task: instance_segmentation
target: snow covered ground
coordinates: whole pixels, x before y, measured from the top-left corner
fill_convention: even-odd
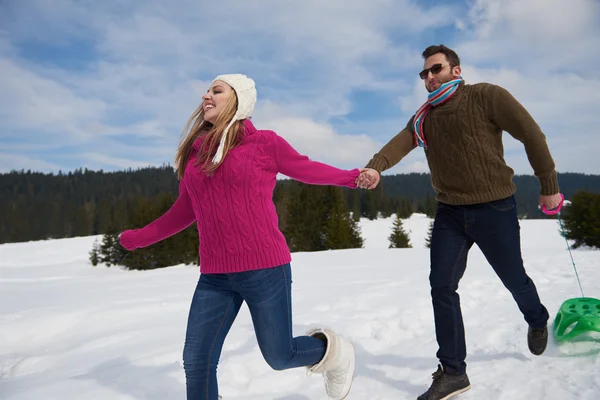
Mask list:
[[[0,400],[45,399],[149,399],[185,399],[184,379],[181,357],[188,308],[199,273],[196,266],[180,266],[144,272],[90,266],[87,256],[95,237],[0,245]],[[365,249],[293,254],[293,286],[294,328],[297,335],[322,322],[353,339],[357,353],[356,379],[348,399],[373,400],[415,399],[431,383],[431,374],[436,369],[434,329],[428,283],[428,251],[424,246],[429,220],[421,215],[414,215],[404,223],[411,236],[412,249],[387,249],[392,220],[361,221]],[[600,398],[600,335],[589,334],[559,346],[551,337],[546,353],[538,358],[529,353],[526,342],[527,327],[509,293],[503,287],[477,248],[473,248],[460,290],[468,342],[468,371],[473,388],[456,399],[596,400]],[[271,370],[259,353],[247,307],[243,307],[225,343],[219,370],[220,391],[225,400],[303,400],[326,399],[320,376],[307,377],[303,368],[279,372]],[[562,301],[580,294],[566,246],[555,220],[522,220],[523,254],[529,274],[533,279],[553,319]],[[573,253],[587,296],[600,298],[600,251],[581,249]]]

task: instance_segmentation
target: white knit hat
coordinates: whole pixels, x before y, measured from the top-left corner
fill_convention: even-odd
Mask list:
[[[238,105],[236,113],[225,129],[222,135],[218,149],[213,159],[213,163],[218,163],[222,158],[227,135],[229,129],[236,120],[242,120],[250,117],[254,109],[257,97],[257,93],[254,80],[242,74],[224,74],[216,77],[213,81],[213,83],[218,80],[226,83],[232,87],[236,93],[238,101]]]

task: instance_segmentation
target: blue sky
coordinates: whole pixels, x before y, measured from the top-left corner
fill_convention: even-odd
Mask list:
[[[185,123],[200,101],[210,82],[217,74],[239,72],[249,75],[257,82],[258,100],[253,119],[258,128],[275,130],[301,152],[315,159],[346,168],[363,166],[379,148],[398,132],[427,96],[417,74],[423,63],[420,54],[427,45],[443,43],[458,51],[467,83],[486,81],[504,86],[528,109],[545,132],[559,172],[600,173],[600,81],[596,66],[600,64],[600,6],[598,0],[481,0],[445,2],[394,0],[269,1],[265,0],[204,2],[189,0],[114,1],[32,0],[0,3],[0,173],[18,169],[53,172],[85,168],[108,171],[171,163]],[[523,145],[505,134],[506,161],[519,173],[532,174]],[[418,148],[389,172],[428,172],[422,152]]]

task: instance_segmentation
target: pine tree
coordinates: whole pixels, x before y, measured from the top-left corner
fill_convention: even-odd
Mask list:
[[[84,236],[93,229],[92,221],[89,218],[89,212],[85,206],[74,206],[74,216],[73,227],[71,235],[76,236]]]
[[[412,214],[413,213],[411,204],[407,197],[403,196],[400,201],[400,204],[398,208],[397,214],[400,218],[404,219],[409,218]]]
[[[170,237],[146,247],[138,249],[128,253],[126,258],[124,258],[122,264],[129,269],[144,270],[162,268],[179,264],[189,264],[198,262],[198,240],[197,227],[193,225],[178,233]],[[171,193],[161,193],[152,199],[148,200],[140,196],[137,200],[132,216],[133,225],[139,227],[145,226],[163,215],[171,208],[175,200]]]
[[[361,203],[362,215],[370,220],[374,220],[377,219],[378,212],[375,200],[375,196],[372,190],[367,190],[369,191],[363,192],[361,199]]]
[[[275,205],[278,218],[278,227],[285,235],[288,229],[289,221],[288,221],[290,213],[289,208],[292,200],[291,189],[288,183],[293,181],[280,182],[282,183],[277,184],[274,190],[273,201]]]
[[[289,192],[289,201],[283,209],[286,213],[278,217],[285,221],[283,233],[291,251],[317,251],[330,249],[362,247],[363,242],[359,230],[357,222],[352,219],[342,188],[330,186],[315,186],[293,181],[288,183],[286,187]]]
[[[434,220],[430,221],[429,227],[425,243],[426,248],[430,248],[431,246],[431,240],[433,228]]]
[[[428,194],[425,200],[424,209],[425,210],[425,214],[430,218],[434,218],[436,213],[437,207],[437,203],[435,199],[435,197],[433,197]]]
[[[47,217],[42,220],[46,223],[47,228],[43,234],[47,238],[58,238],[62,237],[62,231],[63,211],[61,205],[57,199],[53,199],[46,206],[49,210]]]
[[[381,182],[373,189],[369,190],[372,194],[375,212],[374,219],[380,218],[387,218],[391,216],[396,210],[393,206],[391,199],[385,195],[383,182]]]
[[[111,221],[111,208],[108,201],[106,199],[102,199],[98,204],[95,214],[94,222],[94,226],[92,234],[102,234],[106,232]]]
[[[423,214],[427,214],[426,206],[424,201],[418,201],[417,204],[416,213]]]
[[[563,219],[566,238],[574,241],[572,248],[577,248],[581,246],[586,246],[600,248],[600,193],[595,193],[583,191],[579,191],[573,197],[570,204],[564,207],[561,213]]]
[[[81,169],[72,172],[44,173],[20,170],[0,174],[0,214],[3,218],[0,224],[0,243],[70,237],[74,235],[102,235],[107,233],[109,223],[120,229],[131,227],[130,218],[138,195],[152,200],[160,193],[176,194],[179,183],[172,167],[167,166],[110,172]],[[404,195],[410,200],[413,209],[432,216],[432,209],[426,211],[425,202],[428,194],[431,198],[435,193],[432,188],[430,175],[421,173],[383,175],[379,187],[384,189],[382,194],[375,190],[375,214],[368,204],[369,191],[353,190],[344,187],[347,200],[353,211],[355,204],[353,197],[359,192],[361,216],[375,218],[378,212],[382,215],[395,211],[400,207],[399,200]],[[537,200],[539,196],[539,181],[532,175],[516,175],[513,180],[519,189],[515,196],[520,218],[555,219],[540,212],[537,208]],[[579,189],[596,194],[600,185],[600,174],[593,175],[570,173],[560,173],[561,191],[570,200]],[[284,187],[283,193],[288,192],[287,180],[277,180],[275,188]],[[84,206],[87,217],[79,210]],[[91,225],[86,218],[93,220]]]
[[[109,227],[109,233],[103,235],[101,244],[99,248],[99,262],[107,265],[108,266],[116,265],[120,264],[124,256],[127,254],[125,249],[123,249],[119,242],[119,235],[116,231],[114,227]]]
[[[323,229],[323,223],[325,214],[324,205],[325,197],[321,187],[308,185],[297,181],[293,181],[288,184],[289,196],[289,201],[286,210],[286,214],[281,217],[286,221],[285,226],[282,230],[291,251],[295,252],[304,251],[312,251],[325,250],[325,240]]]
[[[355,190],[353,194],[353,204],[352,215],[353,219],[355,222],[359,222],[361,217],[360,196],[360,191],[356,190]]]
[[[97,266],[99,262],[99,244],[97,239],[96,239],[90,252],[90,261],[93,266]]]
[[[362,248],[363,242],[357,222],[352,219],[347,205],[344,199],[341,188],[332,186],[324,188],[326,196],[325,231],[325,247],[328,249],[337,249]]]
[[[393,224],[392,234],[389,237],[390,244],[389,248],[411,248],[410,240],[408,235],[405,231],[403,227],[403,223],[399,213],[397,213]]]

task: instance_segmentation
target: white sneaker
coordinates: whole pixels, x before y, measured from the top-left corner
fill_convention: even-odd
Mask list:
[[[319,372],[323,375],[327,394],[331,400],[342,400],[346,398],[351,388],[353,382],[355,367],[355,352],[353,344],[348,340],[343,338],[332,331],[328,329],[316,329],[307,333],[307,335],[319,338],[327,343],[326,351],[322,360],[318,363],[308,368],[308,376]]]

